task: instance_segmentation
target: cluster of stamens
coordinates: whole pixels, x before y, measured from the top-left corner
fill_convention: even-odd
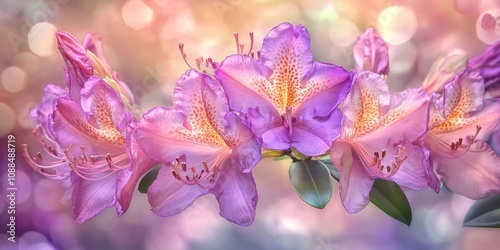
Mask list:
[[[198,70],[204,73],[212,74],[214,70],[219,67],[219,63],[214,61],[209,56],[206,60],[202,57],[198,57],[196,60],[196,65]],[[239,43],[239,34],[235,32],[234,36],[236,44],[237,52],[238,55],[246,55],[254,58],[255,54],[252,52],[254,43],[254,37],[253,32],[249,32],[250,40],[250,47],[248,52],[244,54],[244,44]],[[178,47],[185,63],[186,63],[189,68],[194,69],[189,63],[187,59],[187,55],[184,50],[184,43],[179,43]],[[260,59],[260,51],[257,51],[257,59]]]
[[[203,167],[199,173],[196,168],[196,166],[188,167],[186,162],[180,160],[180,158],[176,158],[176,160],[171,163],[173,169],[171,172],[175,179],[179,180],[189,185],[197,185],[203,188],[210,188],[215,182],[220,173],[220,169],[218,165],[215,165],[211,170],[206,161],[200,162]],[[206,179],[208,179],[209,186],[205,186],[202,182]]]
[[[76,153],[74,144],[71,144],[68,148],[62,149],[63,153],[58,152],[56,149],[40,137],[39,133],[43,134],[43,130],[39,129],[33,132],[33,133],[48,155],[50,159],[44,159],[41,152],[37,152],[35,157],[31,157],[28,152],[26,143],[22,145],[23,155],[29,164],[38,172],[50,178],[61,179],[67,177],[66,171],[62,171],[65,173],[58,173],[55,168],[66,165],[68,165],[73,172],[83,179],[90,180],[99,180],[107,177],[117,171],[128,167],[129,161],[128,157],[125,153],[113,158],[110,153],[102,155],[93,155],[87,156],[86,149],[82,144],[80,147],[80,154]],[[50,141],[52,139],[45,137]]]
[[[450,146],[452,153],[454,153],[458,152],[458,150],[462,148],[465,150],[459,154],[462,155],[469,150],[469,149],[475,140],[477,136],[481,129],[481,126],[477,125],[476,127],[476,131],[474,135],[470,135],[466,137],[467,141],[467,145],[463,145],[464,140],[462,139],[464,138],[459,138],[456,142],[452,142]]]
[[[292,125],[296,122],[296,118],[292,116],[292,108],[291,106],[287,106],[286,109],[285,114],[280,117],[282,117],[283,125],[288,128],[290,137],[292,134]]]
[[[398,145],[398,153],[397,155],[391,163],[390,165],[384,165],[382,164],[382,160],[384,159],[387,154],[388,153],[384,150],[383,149],[379,155],[379,152],[374,152],[374,156],[373,158],[372,165],[371,166],[376,169],[375,175],[380,177],[384,177],[385,178],[393,176],[399,169],[403,162],[407,159],[407,155],[405,153],[404,155],[405,149],[405,147],[401,145]]]

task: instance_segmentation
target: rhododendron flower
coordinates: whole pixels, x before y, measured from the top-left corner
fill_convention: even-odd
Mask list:
[[[360,72],[365,70],[384,75],[387,75],[389,72],[389,63],[388,46],[384,41],[376,32],[371,26],[365,32],[358,35],[357,40],[353,48],[355,63],[356,61],[356,70]]]
[[[197,197],[210,193],[215,195],[219,203],[221,216],[232,222],[242,225],[249,225],[254,221],[257,198],[257,193],[251,170],[261,159],[260,146],[256,138],[235,113],[229,111],[227,98],[216,82],[207,75],[198,72],[194,70],[190,70],[177,81],[174,93],[174,108],[169,108],[158,107],[151,110],[142,117],[135,132],[135,136],[139,145],[148,155],[164,164],[153,184],[148,188],[148,197],[154,213],[163,216],[170,216],[179,213],[192,204]]]
[[[304,154],[312,156],[322,154],[330,148],[332,140],[339,135],[341,114],[337,107],[347,93],[352,82],[353,74],[346,72],[343,68],[329,64],[313,62],[313,56],[310,47],[310,38],[306,28],[301,25],[294,26],[288,23],[283,23],[272,29],[264,39],[259,60],[246,55],[233,55],[226,58],[215,71],[215,76],[219,81],[228,97],[230,107],[245,117],[245,121],[254,133],[261,137],[265,148],[276,150],[283,150],[293,147]]]
[[[330,152],[332,161],[339,171],[340,177],[340,196],[345,209],[350,213],[356,213],[363,209],[369,202],[369,193],[376,178],[386,179],[413,190],[422,190],[428,187],[428,183],[432,182],[429,172],[428,152],[423,148],[422,139],[427,130],[427,121],[429,98],[423,89],[409,89],[401,93],[390,94],[387,85],[381,75],[366,71],[359,74],[344,102],[342,107],[344,115],[341,136],[334,140],[332,148]],[[436,183],[432,183],[433,188],[438,185]]]
[[[62,180],[71,193],[72,207],[71,212],[77,223],[82,223],[96,215],[105,208],[116,205],[119,216],[126,211],[130,203],[131,197],[130,186],[135,187],[139,177],[152,167],[155,162],[147,157],[133,142],[131,135],[136,119],[128,108],[133,99],[125,96],[121,90],[129,89],[125,86],[120,87],[99,58],[84,48],[68,32],[57,32],[59,47],[66,63],[66,79],[69,90],[67,91],[55,85],[47,85],[41,103],[31,111],[30,116],[36,128],[35,134],[49,155],[44,157],[40,152],[32,159],[27,152],[27,146],[23,144],[24,156],[37,171],[51,178]],[[86,45],[98,51],[102,51],[101,45],[86,41]],[[97,37],[93,33],[86,35],[88,39]],[[128,172],[138,172],[134,176]]]
[[[449,83],[445,85],[443,95],[439,97],[434,96],[430,111],[429,130],[425,142],[431,153],[431,162],[436,168],[437,173],[443,176],[445,184],[454,192],[473,199],[480,199],[495,193],[500,193],[500,159],[486,142],[490,134],[498,129],[500,121],[500,101],[496,99],[484,99],[484,84],[483,79],[478,73],[469,68],[460,73]]]

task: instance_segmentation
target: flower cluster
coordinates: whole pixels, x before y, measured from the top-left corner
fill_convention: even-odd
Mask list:
[[[252,53],[253,42],[246,54],[236,35],[237,53],[219,62],[197,58],[197,68],[190,68],[175,84],[172,107],[156,107],[141,115],[130,90],[106,61],[103,52],[101,38],[90,32],[81,44],[67,32],[59,31],[57,35],[58,47],[65,61],[66,89],[53,84],[46,85],[41,103],[32,109],[30,115],[35,128],[34,134],[47,153],[30,156],[27,146],[23,145],[25,158],[34,169],[47,177],[60,180],[68,190],[66,197],[72,200],[71,213],[77,223],[83,223],[108,207],[115,206],[119,216],[127,210],[139,179],[156,166],[161,165],[158,175],[146,192],[154,214],[169,216],[182,212],[202,195],[212,193],[218,199],[221,217],[240,225],[250,225],[254,222],[258,197],[252,170],[263,157],[289,156],[296,163],[329,157],[339,176],[341,201],[348,212],[357,213],[368,204],[370,191],[376,180],[381,179],[415,191],[431,188],[439,193],[442,181],[453,192],[477,200],[500,192],[500,159],[487,142],[491,138],[491,145],[498,150],[500,142],[500,103],[498,88],[500,81],[500,43],[491,46],[482,54],[470,59],[445,58],[437,62],[420,88],[390,94],[386,79],[389,69],[388,47],[380,36],[371,28],[359,36],[354,48],[355,70],[349,71],[333,64],[313,61],[308,30],[303,26],[284,23],[273,28],[263,40],[261,50]],[[300,181],[296,175],[291,170],[289,178]],[[311,203],[306,196],[301,195],[305,202]],[[311,167],[304,164],[293,168]],[[187,58],[180,44],[182,56]]]

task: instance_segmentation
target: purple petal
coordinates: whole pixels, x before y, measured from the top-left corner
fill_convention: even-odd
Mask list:
[[[116,180],[114,174],[108,177],[98,181],[89,181],[80,179],[75,182],[72,197],[72,203],[71,214],[77,223],[81,224],[94,217],[104,209],[115,205],[116,201],[115,197],[116,189]]]
[[[275,74],[279,76],[288,75],[288,72],[294,72],[297,77],[296,81],[298,82],[310,69],[312,65],[313,55],[310,49],[310,37],[306,28],[301,25],[294,26],[289,23],[282,23],[271,30],[266,36],[263,41],[261,53],[261,61],[268,67],[275,70]],[[290,70],[292,71],[285,72],[282,70]]]
[[[290,145],[305,155],[314,156],[322,154],[330,148],[333,140],[339,136],[342,116],[342,114],[339,109],[334,109],[329,115],[322,117],[317,116],[307,119],[301,119],[293,126],[292,139]]]
[[[487,196],[500,193],[500,169],[498,165],[500,158],[485,142],[479,141],[475,141],[472,145],[469,151],[460,157],[454,158],[444,157],[438,153],[431,151],[432,160],[438,164],[437,168],[437,172],[444,177],[444,181],[447,187],[452,191],[472,199],[482,199],[487,197]]]
[[[411,143],[407,141],[403,141],[397,144],[405,147],[405,153],[407,156],[406,160],[404,161],[397,172],[391,177],[389,179],[397,183],[398,185],[409,188],[416,191],[424,190],[429,186],[429,182],[432,182],[431,177],[428,172],[430,166],[427,155],[424,148]]]
[[[188,130],[184,125],[186,119],[183,113],[161,107],[157,107],[144,114],[138,123],[135,132],[135,137],[138,144],[147,155],[153,159],[161,162],[167,164],[184,155],[188,156],[186,160],[188,165],[196,164],[205,160],[216,154],[221,149],[221,145],[217,142],[214,144],[212,140],[200,133],[192,133],[197,130]]]
[[[31,121],[34,128],[38,127],[40,124],[47,133],[48,130],[48,123],[49,115],[53,114],[54,108],[54,102],[57,98],[65,96],[67,92],[67,90],[60,87],[60,86],[52,84],[47,84],[44,89],[41,102],[35,107],[30,110],[29,116]]]
[[[338,170],[340,178],[339,181],[339,189],[342,203],[347,212],[352,213],[357,213],[367,206],[369,202],[369,192],[370,192],[374,182],[374,178],[370,177],[366,171],[361,161],[348,144],[343,142],[334,142],[330,153],[332,162]]]
[[[358,35],[357,40],[353,48],[354,52],[354,56],[356,63],[356,70],[359,72],[366,70],[379,74],[387,75],[389,72],[389,60],[388,49],[387,45],[383,40],[376,32],[371,26],[363,33]]]
[[[469,67],[467,69],[459,73],[452,81],[445,85],[445,88],[443,94],[445,108],[444,113],[446,117],[450,116],[455,109],[465,113],[475,111],[482,106],[484,95],[484,87],[483,78],[476,72],[471,71]],[[467,102],[461,101],[463,100],[467,100]]]
[[[132,136],[132,132],[127,135],[127,153],[131,161],[130,168],[119,172],[117,175],[117,194],[116,194],[118,203],[117,204],[117,212],[119,216],[126,212],[130,204],[132,197],[137,185],[137,183],[141,177],[159,163],[153,160],[146,155],[140,148],[135,140]]]
[[[343,112],[347,119],[348,119],[355,124],[358,122],[365,122],[369,120],[375,120],[380,116],[385,114],[389,110],[390,96],[387,84],[380,75],[366,71],[358,74],[356,79],[352,85],[350,92],[346,97],[343,103]],[[372,130],[376,127],[372,125],[365,128],[368,130]]]
[[[154,213],[160,216],[171,216],[181,212],[193,203],[195,199],[208,193],[209,190],[196,185],[186,185],[181,181],[174,178],[171,172],[171,168],[167,166],[163,166],[160,170],[157,178],[149,188],[148,191],[148,199]]]
[[[131,122],[135,122],[135,117],[126,109],[125,105],[116,91],[100,78],[93,75],[86,83],[86,86],[81,91],[81,104],[84,111],[88,113],[91,113],[96,120],[97,126],[102,129],[109,127],[119,131],[124,134],[127,127]]]
[[[488,88],[493,85],[500,83],[500,42],[496,42],[495,44],[488,46],[484,52],[472,58],[467,62],[467,66],[472,67],[474,71],[479,71],[484,79],[486,88]]]
[[[66,68],[65,67],[66,76],[65,80],[68,86],[69,90],[69,97],[76,101],[80,101],[80,91],[83,87],[88,78],[93,75],[93,71],[92,64],[90,59],[86,53],[86,51],[80,44],[75,37],[73,37],[70,33],[63,31],[56,32],[56,36],[58,44],[58,47],[65,62]]]
[[[234,223],[244,226],[248,226],[252,224],[255,218],[255,213],[258,197],[254,180],[251,173],[243,173],[231,166],[230,162],[228,160],[223,166],[221,170],[220,175],[216,182],[215,186],[211,188],[211,192],[215,195],[219,203],[220,211],[221,216]]]
[[[271,74],[271,70],[255,59],[248,57],[238,55],[234,55],[226,58],[216,70],[215,74],[228,97],[230,107],[235,111],[245,113],[252,129],[258,135],[273,127],[278,126],[281,121],[280,114],[276,109],[275,104],[279,98],[280,93],[276,91],[275,87],[267,79]]]
[[[232,113],[228,113],[224,118],[229,125],[225,127],[224,134],[230,144],[233,144],[232,149],[232,166],[233,166],[240,171],[247,173],[260,161],[261,157],[261,147],[256,138],[255,137],[242,122],[240,118],[236,114]]]

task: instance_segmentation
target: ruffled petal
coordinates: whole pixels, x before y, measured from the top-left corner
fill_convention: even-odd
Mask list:
[[[209,138],[210,134],[206,136],[201,132],[189,129],[184,126],[186,119],[185,115],[181,112],[161,107],[157,107],[144,114],[138,123],[135,132],[135,137],[139,146],[150,157],[156,160],[167,164],[184,155],[186,156],[186,163],[189,165],[197,164],[217,154],[220,149],[225,146],[220,143],[218,139],[214,141]]]
[[[271,70],[255,59],[249,57],[237,55],[233,55],[226,58],[216,70],[215,75],[219,81],[229,99],[229,104],[232,110],[246,114],[249,124],[254,132],[260,135],[267,130],[278,125],[281,121],[279,112],[276,108],[276,103],[280,100],[279,92],[274,85],[269,82],[267,78],[271,75]]]
[[[225,127],[224,134],[228,145],[232,145],[231,147],[233,152],[231,157],[233,166],[240,171],[247,173],[260,161],[261,157],[261,146],[255,137],[242,122],[240,118],[234,113],[228,113],[224,118],[229,125]]]
[[[130,159],[131,163],[129,168],[119,172],[117,175],[117,190],[116,194],[117,200],[117,212],[119,216],[126,212],[130,204],[133,194],[136,189],[137,183],[141,177],[149,171],[159,163],[152,159],[147,156],[138,145],[133,137],[133,133],[128,133],[127,138],[127,153]]]
[[[457,75],[452,81],[445,85],[445,87],[443,95],[445,108],[444,113],[448,120],[455,118],[455,116],[460,116],[469,112],[476,111],[482,104],[484,96],[484,85],[483,78],[476,72],[470,71],[470,67]]]
[[[358,35],[357,40],[353,48],[355,63],[356,61],[356,70],[359,72],[366,70],[379,74],[387,75],[389,72],[389,61],[388,46],[372,27],[369,27],[365,32]]]
[[[471,146],[470,150],[459,158],[450,158],[445,155],[444,156],[435,151],[431,151],[431,156],[432,160],[437,162],[437,173],[443,176],[446,186],[455,193],[460,194],[472,199],[482,199],[491,195],[500,193],[500,168],[498,164],[500,162],[500,158],[484,141],[476,141]]]
[[[366,71],[358,74],[356,79],[352,85],[350,92],[346,97],[342,106],[343,112],[346,118],[351,121],[350,125],[356,125],[353,127],[349,126],[349,130],[353,130],[350,134],[360,135],[368,133],[374,130],[380,125],[381,121],[380,117],[388,111],[390,102],[390,94],[388,90],[388,86],[380,75]]]
[[[261,57],[262,62],[269,68],[274,69],[273,76],[277,81],[275,84],[286,89],[287,86],[298,85],[303,76],[310,71],[312,65],[313,55],[310,49],[310,37],[306,28],[301,25],[294,26],[289,23],[282,23],[272,29],[265,37],[262,44]]]
[[[123,135],[125,135],[125,131],[127,127],[131,122],[135,122],[135,118],[126,108],[118,93],[99,77],[92,76],[86,83],[86,85],[81,92],[81,104],[84,111],[93,115],[99,128],[103,130],[118,130]]]
[[[208,193],[208,189],[195,185],[187,185],[181,181],[174,178],[171,172],[171,168],[167,166],[163,166],[160,170],[156,179],[148,189],[148,200],[152,207],[152,212],[160,216],[171,216],[181,212],[193,203],[195,199]]]
[[[500,42],[495,43],[495,44],[488,46],[484,52],[479,55],[472,58],[467,62],[467,66],[469,66],[480,73],[484,79],[486,88],[488,88],[493,85],[500,83]]]
[[[68,148],[72,145],[75,145],[77,149],[81,146],[85,146],[86,151],[88,155],[99,154],[105,151],[108,153],[119,153],[121,154],[125,152],[125,138],[117,131],[102,130],[96,127],[95,119],[83,111],[79,103],[66,98],[59,98],[56,103],[56,109],[53,116],[53,123],[50,129],[52,134],[58,143],[63,148]]]
[[[248,226],[252,224],[255,218],[255,213],[258,197],[254,180],[251,173],[242,173],[236,168],[232,167],[230,161],[226,161],[223,166],[219,177],[215,185],[211,188],[211,192],[215,195],[219,203],[220,211],[220,215],[229,221],[244,226]]]
[[[41,102],[35,107],[30,110],[29,116],[33,127],[36,128],[40,125],[46,132],[48,131],[49,121],[49,116],[53,113],[54,109],[54,101],[60,97],[64,97],[68,91],[55,84],[47,84],[44,89]]]
[[[357,122],[355,126],[357,138],[356,140],[374,145],[385,145],[389,138],[395,141],[400,141],[405,140],[412,142],[416,140],[426,133],[427,129],[429,105],[430,102],[429,97],[423,89],[408,89],[402,92],[396,93],[392,95],[388,106],[389,110],[382,116],[378,117],[375,116],[377,110],[366,106],[362,109],[367,109],[374,115],[363,115],[362,119],[366,121],[363,123]],[[365,132],[360,135],[358,131],[369,131]],[[364,129],[369,126],[371,129]],[[370,119],[365,119],[365,117]]]
[[[433,179],[429,174],[430,165],[428,157],[428,153],[426,153],[426,149],[420,146],[411,143],[407,141],[402,141],[396,145],[402,145],[405,149],[405,153],[407,157],[401,165],[396,173],[388,179],[394,182],[401,186],[409,188],[413,190],[418,191],[426,189],[429,185],[429,183],[435,184]]]
[[[341,127],[342,114],[339,109],[334,109],[330,114],[320,117],[321,116],[312,117],[307,119],[301,118],[293,127],[291,143],[289,144],[303,154],[311,156],[316,156],[324,153],[330,148],[333,140],[339,136]]]
[[[93,75],[93,70],[91,61],[87,54],[85,49],[81,46],[77,39],[67,32],[63,31],[59,31],[55,33],[58,44],[58,47],[65,62],[66,67],[65,68],[66,76],[65,80],[68,86],[70,99],[77,101],[80,101],[80,91],[89,77]]]
[[[77,223],[81,224],[99,214],[103,209],[114,206],[116,202],[115,196],[116,190],[116,183],[115,174],[98,181],[91,181],[79,179],[74,183],[74,188],[72,196],[72,201],[71,214]]]
[[[340,175],[339,186],[340,195],[343,205],[347,212],[352,213],[357,213],[367,206],[369,202],[369,194],[374,182],[374,178],[370,177],[366,171],[357,155],[347,143],[339,141],[335,141],[330,152],[332,162],[338,170]]]

